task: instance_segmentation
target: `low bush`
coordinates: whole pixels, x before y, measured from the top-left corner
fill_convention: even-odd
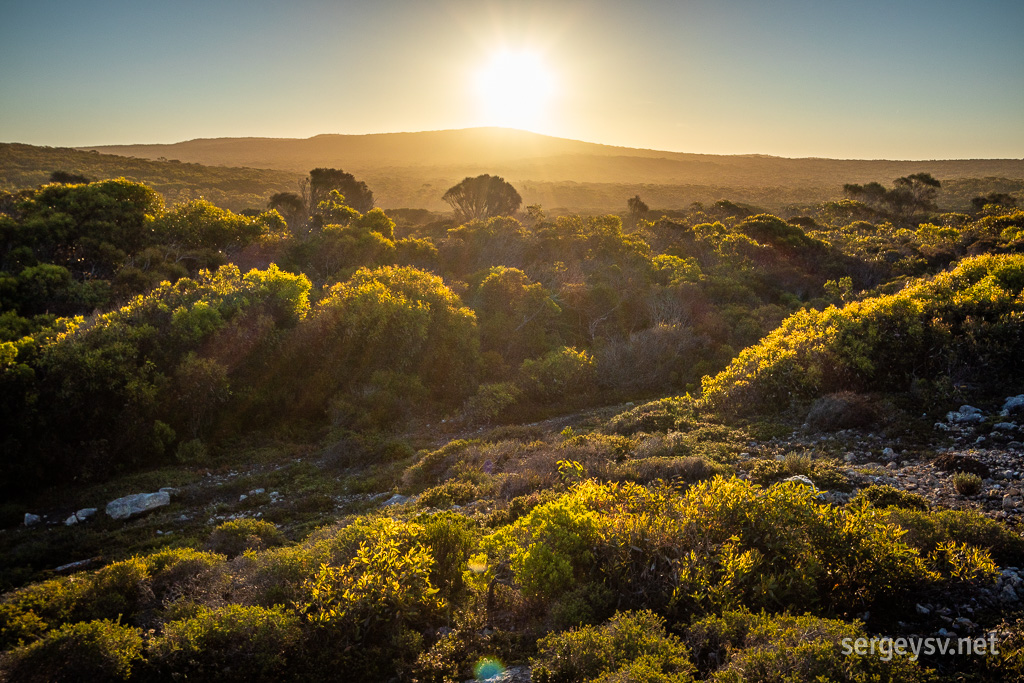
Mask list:
[[[977,495],[981,491],[983,482],[981,478],[975,474],[967,472],[957,472],[951,478],[952,483],[957,492],[962,495],[969,496]]]
[[[910,510],[928,511],[929,507],[928,500],[921,495],[901,490],[889,485],[881,484],[873,484],[860,490],[851,502],[855,503],[861,500],[865,500],[876,507],[895,507]]]
[[[619,612],[602,626],[587,626],[569,631],[549,635],[538,641],[538,655],[533,659],[533,680],[539,683],[572,683],[598,680],[609,683],[613,681],[652,681],[682,683],[693,680],[694,667],[689,659],[687,648],[680,639],[665,632],[664,619],[649,611]]]
[[[709,616],[695,622],[687,629],[686,641],[693,651],[699,668],[712,681],[728,682],[787,683],[794,681],[842,681],[862,683],[881,680],[906,683],[933,680],[931,672],[905,657],[896,656],[885,662],[877,655],[847,655],[843,649],[844,640],[866,637],[863,628],[857,624],[805,615],[801,616],[758,614],[732,610],[719,616]]]
[[[302,639],[299,616],[280,608],[247,607],[236,604],[215,608],[199,607],[193,616],[167,623],[162,633],[149,647],[150,666],[169,678],[194,678],[198,680],[227,681],[279,680],[288,669],[290,659],[296,655]]]
[[[272,523],[250,518],[242,518],[225,522],[218,525],[210,535],[207,544],[208,549],[232,558],[249,550],[260,550],[270,547],[283,544],[286,540],[282,532]]]
[[[134,667],[142,660],[143,639],[140,630],[106,620],[65,625],[31,644],[15,649],[4,664],[9,680],[30,683],[96,683],[129,679]]]

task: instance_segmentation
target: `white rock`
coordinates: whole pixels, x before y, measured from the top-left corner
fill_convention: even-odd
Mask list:
[[[1007,415],[1024,410],[1024,393],[1016,396],[1007,398],[1002,407],[1002,414]]]
[[[95,516],[98,511],[97,508],[83,508],[85,509],[78,510],[75,514],[79,522],[83,522],[88,520]]]
[[[817,488],[811,479],[810,479],[804,475],[796,475],[790,477],[783,480],[785,482],[790,482],[804,485],[808,486],[817,491]]]
[[[924,615],[928,615],[930,612],[930,610],[920,604],[915,605],[917,613]]]
[[[409,497],[399,494],[395,494],[392,496],[382,504],[382,507],[388,507],[393,505],[397,505],[405,503],[409,501]]]
[[[30,513],[25,513],[24,518],[24,526],[29,527],[36,526],[42,522],[42,518],[40,516]]]
[[[117,520],[124,520],[150,511],[170,503],[170,495],[166,492],[154,492],[129,495],[109,502],[106,507],[106,513],[111,517]]]
[[[263,488],[257,488],[257,489],[250,490],[249,495],[256,495],[265,493],[265,489]]]
[[[245,501],[248,497],[248,495],[246,494],[241,494],[239,497],[239,502]]]
[[[77,516],[73,512],[68,518],[63,521],[66,526],[71,526],[77,524],[79,520],[78,520]]]
[[[1018,430],[1018,425],[1014,423],[1008,422],[1001,422],[994,425],[993,428],[995,430],[1010,431]]]
[[[984,422],[985,418],[979,409],[973,407],[968,405],[964,405],[957,411],[952,411],[947,413],[947,422],[960,424],[973,423],[979,423]]]

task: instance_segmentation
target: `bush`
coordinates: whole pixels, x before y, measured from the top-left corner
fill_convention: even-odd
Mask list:
[[[476,499],[478,494],[477,487],[471,482],[452,480],[426,490],[420,496],[418,500],[419,505],[429,508],[447,509],[455,505],[463,505]]]
[[[845,638],[854,639],[867,636],[860,625],[809,616],[754,614],[746,612],[727,612],[720,616],[713,616],[697,621],[688,628],[686,640],[695,653],[700,671],[712,673],[708,680],[727,682],[788,683],[792,681],[844,681],[866,683],[870,681],[913,682],[931,680],[930,672],[904,657],[896,656],[884,663],[877,655],[845,655],[842,646]]]
[[[981,478],[976,474],[965,472],[957,472],[950,478],[956,491],[962,495],[969,496],[977,495],[981,491],[983,482]]]
[[[197,438],[180,443],[176,451],[175,455],[178,462],[188,465],[198,465],[206,463],[209,458],[207,447],[202,440]]]
[[[302,638],[299,617],[280,608],[245,607],[237,604],[216,608],[199,607],[194,616],[166,623],[162,635],[151,644],[150,665],[168,676],[215,681],[279,680],[288,670],[290,660],[296,653]]]
[[[561,633],[548,635],[538,642],[538,653],[533,662],[533,680],[539,683],[571,683],[596,680],[607,681],[659,681],[681,683],[693,680],[694,667],[689,660],[687,648],[676,636],[666,634],[663,619],[650,611],[616,613],[609,622],[599,627],[588,626]]]
[[[7,664],[9,680],[16,681],[47,683],[67,682],[82,683],[128,680],[133,668],[142,658],[142,637],[139,629],[129,627],[107,620],[66,625],[29,645],[18,648],[12,652]]]
[[[889,485],[873,484],[859,491],[852,502],[856,502],[862,499],[877,507],[895,507],[910,510],[928,511],[929,507],[928,500],[921,495],[901,490]]]
[[[552,402],[573,397],[585,396],[594,391],[596,380],[596,367],[593,357],[585,351],[580,351],[569,346],[549,352],[539,359],[524,361],[520,369],[519,382],[529,397],[541,402]]]
[[[250,550],[261,550],[265,548],[283,544],[286,540],[282,532],[278,530],[274,524],[266,521],[248,518],[226,521],[217,526],[211,534],[207,542],[207,548],[215,552],[234,557]]]

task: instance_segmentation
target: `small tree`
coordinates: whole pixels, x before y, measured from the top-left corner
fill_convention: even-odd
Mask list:
[[[467,177],[463,181],[449,189],[442,197],[453,209],[460,220],[468,221],[499,216],[511,216],[518,210],[522,202],[522,198],[513,186],[500,177],[484,174],[473,178]]]
[[[328,199],[332,190],[336,190],[344,196],[346,205],[361,213],[366,213],[374,207],[374,200],[372,191],[368,188],[365,182],[359,181],[351,174],[339,169],[323,168],[317,168],[310,171],[308,186],[308,205],[312,211],[316,212],[321,202]]]
[[[628,200],[629,218],[631,225],[636,226],[645,217],[649,210],[648,205],[641,199],[639,194]]]

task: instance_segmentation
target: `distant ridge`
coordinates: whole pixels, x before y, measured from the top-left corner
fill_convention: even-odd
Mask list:
[[[503,175],[508,179],[546,182],[694,184],[757,186],[829,185],[874,180],[887,181],[913,172],[928,171],[941,178],[986,177],[1024,178],[1024,159],[904,161],[892,160],[842,160],[815,158],[793,159],[761,155],[707,155],[612,146],[548,136],[514,129],[494,128],[355,135],[325,134],[303,139],[279,138],[215,138],[167,144],[111,145],[83,148],[105,153],[153,159],[162,158],[220,166],[243,166],[301,172],[320,166],[340,167],[350,172],[376,175],[386,169],[428,169],[447,177],[487,172]]]

